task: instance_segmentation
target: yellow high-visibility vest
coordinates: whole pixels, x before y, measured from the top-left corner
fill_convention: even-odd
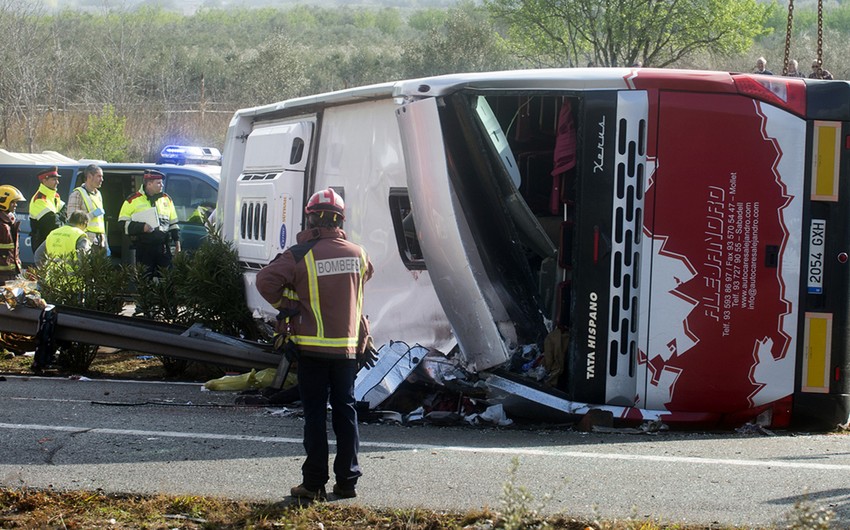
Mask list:
[[[85,232],[76,227],[69,225],[65,225],[54,230],[50,233],[45,241],[45,250],[47,255],[52,258],[62,257],[73,254],[76,250],[77,241],[81,237],[85,237]]]
[[[102,195],[99,191],[95,194],[89,194],[82,185],[74,190],[79,192],[85,205],[86,209],[89,214],[98,209],[103,213],[103,204]],[[105,234],[105,221],[104,214],[97,216],[89,216],[89,219],[86,231],[98,234]]]

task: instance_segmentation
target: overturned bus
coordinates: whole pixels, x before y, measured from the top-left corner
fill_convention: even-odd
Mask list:
[[[365,306],[377,344],[400,341],[449,354],[455,352],[466,370],[507,391],[519,387],[553,414],[605,409],[624,420],[653,420],[703,426],[739,424],[758,417],[777,428],[795,423],[833,426],[848,422],[848,193],[841,193],[850,122],[849,83],[700,71],[589,68],[462,74],[376,85],[290,100],[236,112],[227,133],[219,196],[219,221],[239,252],[251,306],[257,317],[272,321],[276,312],[256,294],[255,273],[291,244],[302,227],[304,202],[313,191],[331,186],[346,199],[346,233],[369,252],[377,271],[366,289]],[[541,385],[517,373],[516,353],[542,347],[555,333],[559,338]]]

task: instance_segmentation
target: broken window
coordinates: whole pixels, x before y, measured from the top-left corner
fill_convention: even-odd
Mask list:
[[[389,205],[400,256],[405,266],[410,270],[425,270],[426,266],[417,235],[412,209],[407,188],[390,188]]]

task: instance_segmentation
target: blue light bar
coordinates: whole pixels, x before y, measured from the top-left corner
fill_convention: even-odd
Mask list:
[[[174,145],[168,145],[161,151],[158,163],[167,163],[180,165],[189,164],[210,164],[221,165],[222,156],[218,148],[210,147],[188,146]]]

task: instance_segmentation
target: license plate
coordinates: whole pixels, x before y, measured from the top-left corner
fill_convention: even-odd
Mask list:
[[[808,294],[823,294],[823,279],[825,234],[826,220],[813,219],[811,224],[807,281]]]

